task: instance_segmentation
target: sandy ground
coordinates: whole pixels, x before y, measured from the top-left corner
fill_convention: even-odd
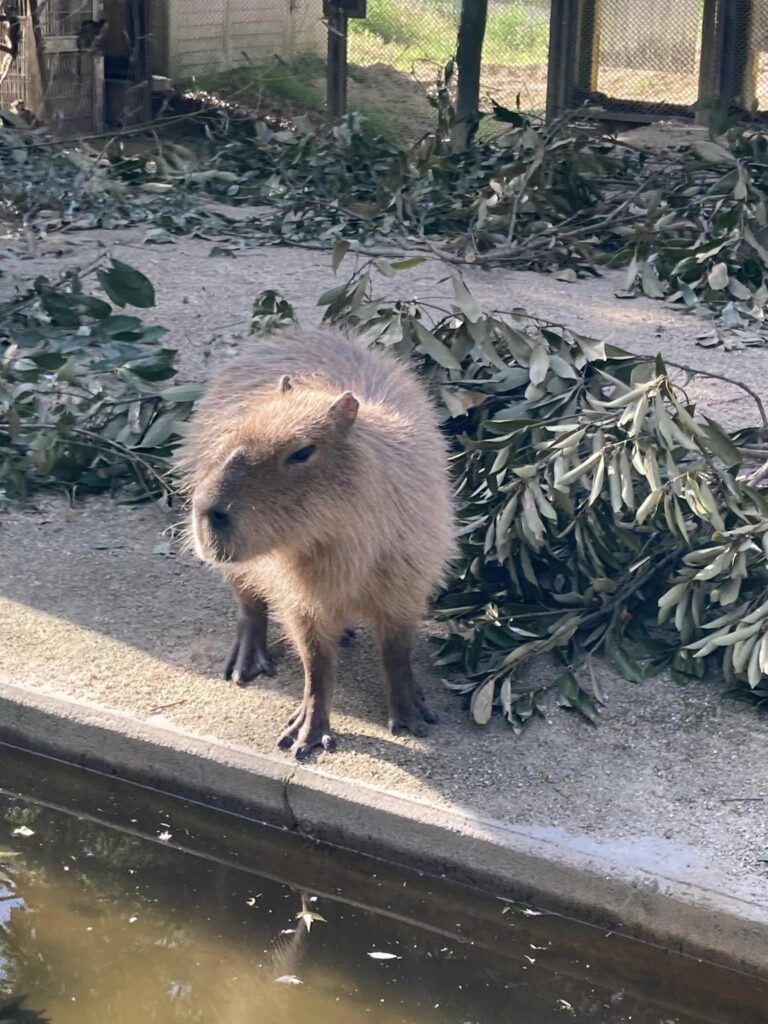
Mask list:
[[[706,878],[732,895],[768,905],[767,721],[743,706],[722,702],[717,683],[679,688],[663,677],[638,688],[601,671],[607,709],[597,730],[562,712],[516,739],[500,719],[482,730],[469,724],[462,702],[443,688],[430,669],[425,644],[417,662],[443,720],[424,741],[388,735],[378,667],[366,637],[342,654],[335,723],[341,746],[335,755],[318,755],[318,763],[334,774],[523,827],[540,836],[568,836],[580,849],[599,849],[621,863],[655,868],[668,878]],[[55,496],[40,501],[36,511],[7,513],[0,520],[0,679],[79,697],[263,751],[269,750],[299,695],[299,671],[292,656],[282,657],[276,680],[241,690],[218,679],[235,620],[228,593],[216,578],[181,553],[166,557],[153,551],[170,523],[157,507],[121,508],[106,500],[88,500],[74,507]],[[14,273],[30,276],[88,262],[102,243],[152,277],[158,289],[157,321],[171,327],[170,341],[180,348],[182,377],[202,378],[247,325],[253,295],[270,286],[291,299],[305,324],[317,320],[316,297],[334,282],[328,254],[281,248],[255,249],[233,259],[209,258],[210,242],[188,238],[163,248],[143,245],[140,230],[106,234],[90,232],[44,243],[36,254],[0,253],[0,294],[11,286]],[[640,352],[653,353],[762,386],[768,366],[766,349],[724,352],[695,345],[702,324],[650,300],[618,301],[613,297],[617,276],[567,285],[535,274],[498,272],[469,274],[471,287],[481,302],[504,310],[517,305]],[[717,418],[730,425],[755,421],[749,402],[739,390],[716,380],[698,382],[689,390]],[[435,296],[450,293],[441,268],[431,263],[396,280],[401,292]]]

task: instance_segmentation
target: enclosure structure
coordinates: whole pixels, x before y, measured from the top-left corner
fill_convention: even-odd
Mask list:
[[[328,10],[337,8],[351,15],[346,28],[350,82],[369,78],[381,109],[402,111],[415,136],[434,127],[434,113],[426,98],[455,52],[461,0],[213,0],[0,0],[0,77],[0,108],[31,111],[64,136],[142,120],[149,114],[153,76],[170,79],[177,85],[216,71],[325,52],[329,28],[336,24]],[[481,80],[481,104],[489,112],[495,103],[549,116],[592,100],[618,121],[645,121],[672,114],[692,115],[695,102],[717,96],[743,111],[768,112],[768,0],[489,0]],[[93,45],[78,45],[83,23],[104,18],[106,25]],[[11,56],[10,19],[16,19],[20,31],[16,55]],[[330,97],[344,97],[343,83],[336,81]]]
[[[622,120],[648,120],[670,114],[691,114],[692,107],[718,97],[729,106],[747,112],[768,112],[768,0],[562,0],[552,0],[547,107],[549,115],[593,100]]]
[[[285,59],[298,52],[321,51],[325,36],[321,0],[0,0],[0,47],[0,108],[45,120],[59,137],[100,131],[104,126],[139,122],[149,116],[153,77],[167,76],[179,83],[199,74],[278,57]],[[11,52],[9,28],[14,25],[17,39],[16,53]]]
[[[0,107],[24,116],[43,117],[55,130],[73,132],[96,130],[103,121],[104,87],[103,61],[101,53],[91,52],[78,41],[83,23],[96,24],[96,0],[1,0],[0,9],[5,25],[15,26],[15,54],[10,54],[0,69]]]
[[[150,18],[151,40],[151,70],[154,75],[166,75],[179,82],[205,72],[217,71],[277,57],[285,60],[301,52],[320,52],[324,46],[325,32],[321,0],[152,0]]]

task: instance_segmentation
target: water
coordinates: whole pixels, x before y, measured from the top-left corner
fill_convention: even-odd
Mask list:
[[[70,770],[13,758],[0,761],[0,777],[6,786],[15,775],[27,796],[0,791],[0,1008],[24,996],[23,1011],[0,1011],[0,1019],[29,1024],[176,1024],[363,1024],[543,1024],[586,1021],[602,1024],[701,1024],[706,1021],[760,1021],[768,988],[749,979],[708,968],[517,907],[505,914],[500,901],[294,839],[279,832],[120,784],[72,774]],[[47,792],[55,804],[63,791],[80,816],[29,799]],[[121,825],[121,831],[82,816],[82,809]],[[211,858],[213,847],[240,864]],[[196,855],[178,848],[178,844],[198,849]],[[744,1002],[734,1010],[735,991]]]

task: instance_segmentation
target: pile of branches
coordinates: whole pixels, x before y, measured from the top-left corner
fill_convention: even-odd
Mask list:
[[[331,245],[341,239],[353,240],[359,249],[378,245],[384,238],[408,248],[421,247],[455,265],[508,266],[552,272],[565,280],[598,273],[602,265],[628,267],[622,297],[640,293],[667,300],[740,332],[744,341],[758,341],[768,299],[768,136],[751,128],[733,125],[716,141],[703,139],[683,152],[661,156],[607,136],[586,117],[599,112],[585,109],[545,124],[497,107],[508,128],[488,142],[476,141],[464,153],[451,153],[439,132],[406,149],[371,135],[360,115],[351,115],[339,126],[318,128],[299,118],[293,128],[276,131],[258,123],[252,137],[242,136],[217,148],[204,172],[192,155],[176,151],[148,162],[155,188],[203,187],[229,202],[268,203],[273,215],[231,225],[227,231],[247,244],[314,242]],[[167,219],[169,231],[205,228],[189,213],[180,226]]]
[[[367,264],[321,299],[327,318],[413,360],[444,407],[445,426],[452,438],[461,509],[462,565],[438,607],[451,628],[439,662],[464,674],[453,687],[468,695],[473,718],[485,723],[498,705],[515,730],[546,710],[553,698],[594,722],[601,706],[590,659],[603,654],[630,680],[668,667],[677,679],[721,675],[735,693],[763,706],[768,699],[768,473],[768,420],[757,395],[755,427],[730,433],[694,409],[675,365],[633,355],[520,312],[508,316],[482,310],[456,271],[454,303],[445,308],[375,297],[375,268],[390,278],[422,257]],[[667,298],[750,337],[766,306],[768,143],[761,133],[736,128],[666,162],[610,140],[588,125],[565,118],[545,126],[511,115],[507,134],[455,156],[435,136],[406,151],[373,138],[355,116],[326,133],[305,124],[276,132],[264,125],[217,146],[208,168],[182,146],[165,146],[154,157],[119,161],[104,155],[53,153],[32,130],[6,127],[0,136],[6,214],[54,203],[59,188],[62,220],[88,208],[99,223],[116,216],[149,222],[156,243],[187,232],[234,239],[240,244],[311,243],[334,245],[336,267],[350,248],[390,241],[419,246],[453,264],[533,266],[565,278],[596,273],[601,264],[626,265],[625,293]],[[197,384],[172,385],[175,353],[162,345],[163,331],[122,310],[153,307],[152,283],[125,263],[94,267],[107,300],[89,294],[76,274],[54,282],[41,279],[0,308],[0,497],[17,501],[38,485],[111,492],[131,502],[174,492],[167,463],[200,390]],[[255,300],[253,332],[276,329],[293,318],[289,305],[273,292]],[[236,202],[269,202],[272,216],[236,222],[196,201],[201,195]],[[563,670],[550,685],[525,670],[543,654],[557,658]]]
[[[65,228],[78,221],[83,226],[116,227],[148,219],[148,213],[130,196],[128,188],[114,173],[113,164],[91,146],[63,148],[54,143],[44,128],[31,126],[19,116],[4,110],[0,112],[0,232],[8,237],[32,228],[42,231]]]
[[[121,312],[127,305],[146,310],[154,305],[154,288],[144,275],[121,261],[112,260],[109,266],[93,267],[110,302],[85,292],[80,276],[69,272],[58,282],[39,277],[26,292],[0,305],[0,504],[22,501],[38,486],[62,486],[70,493],[110,492],[123,501],[138,501],[174,492],[168,472],[168,459],[201,388],[197,384],[168,384],[175,373],[175,351],[161,344],[166,328],[145,324],[140,317]]]
[[[460,501],[462,565],[438,603],[438,614],[450,623],[450,636],[439,653],[438,664],[463,673],[451,688],[471,695],[471,713],[477,723],[486,723],[497,705],[516,731],[548,708],[551,696],[594,722],[601,706],[590,659],[603,654],[625,678],[636,682],[667,668],[679,682],[689,678],[725,678],[734,694],[768,707],[768,493],[765,489],[768,423],[762,402],[754,392],[756,427],[729,433],[705,415],[699,417],[684,388],[696,371],[634,355],[521,312],[506,317],[482,310],[459,276],[454,277],[455,301],[440,313],[432,303],[388,301],[374,297],[375,267],[366,263],[346,283],[322,298],[327,319],[396,351],[416,364],[444,408],[445,426],[455,442],[454,468]],[[542,685],[540,673],[525,674],[535,657],[553,655],[562,667],[554,682]],[[377,265],[390,277],[400,265]]]
[[[236,132],[225,115],[206,121],[202,146],[162,140],[152,153],[125,159],[117,147],[55,150],[39,131],[20,123],[0,130],[1,199],[7,217],[12,210],[26,221],[43,207],[65,225],[78,220],[87,226],[145,222],[152,225],[146,240],[169,243],[179,233],[234,240],[238,245],[289,244],[332,245],[345,238],[361,249],[390,245],[421,248],[455,265],[524,267],[554,273],[564,280],[599,274],[602,265],[627,267],[622,297],[640,294],[667,300],[733,331],[745,342],[759,342],[768,296],[768,136],[752,127],[731,125],[715,139],[702,140],[681,152],[660,155],[605,135],[589,117],[600,111],[585,109],[546,124],[497,106],[505,130],[488,141],[476,140],[463,153],[452,153],[441,130],[406,148],[370,133],[362,116],[353,113],[336,126],[319,125],[299,116],[290,127],[271,127],[263,121],[239,122]],[[229,204],[262,207],[254,216],[233,218],[204,200],[211,197]]]
[[[470,696],[471,715],[482,724],[498,705],[515,730],[548,709],[552,698],[595,722],[601,704],[590,661],[600,653],[631,681],[669,667],[676,679],[722,675],[735,693],[763,706],[768,700],[768,475],[768,419],[758,396],[741,384],[755,401],[756,426],[730,433],[695,410],[685,392],[687,369],[631,354],[520,311],[507,316],[483,310],[456,273],[453,300],[443,310],[433,303],[376,298],[377,271],[389,279],[419,260],[365,262],[344,282],[320,298],[327,319],[411,360],[443,408],[458,487],[463,561],[437,608],[451,630],[439,653],[438,663],[463,675],[448,685]],[[162,344],[164,330],[123,311],[127,305],[145,311],[154,305],[154,290],[144,275],[118,260],[93,268],[107,300],[87,293],[80,277],[70,274],[55,282],[42,279],[0,309],[0,493],[5,501],[23,500],[37,486],[60,486],[71,492],[112,492],[123,502],[174,495],[170,458],[201,389],[196,383],[173,384],[175,352]],[[255,299],[251,340],[294,321],[290,303],[271,290]],[[525,671],[543,653],[557,658],[562,671],[550,684]],[[333,259],[340,264],[349,246],[340,242]]]

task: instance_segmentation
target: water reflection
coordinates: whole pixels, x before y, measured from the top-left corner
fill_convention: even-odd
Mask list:
[[[49,1018],[37,1011],[29,1009],[26,1005],[26,997],[15,999],[0,1006],[0,1021],[4,1021],[13,1022],[13,1024],[50,1024]]]
[[[173,822],[162,822],[154,843],[0,793],[0,1008],[0,1020],[49,1024],[266,1024],[289,1021],[293,1024],[379,1024],[495,1024],[500,1021],[539,1024],[577,1020],[608,1024],[696,1024],[706,1019],[673,1015],[609,989],[560,976],[547,968],[548,945],[517,947],[512,924],[509,947],[496,956],[328,899],[320,900],[269,880],[174,850],[161,840],[172,838]]]

